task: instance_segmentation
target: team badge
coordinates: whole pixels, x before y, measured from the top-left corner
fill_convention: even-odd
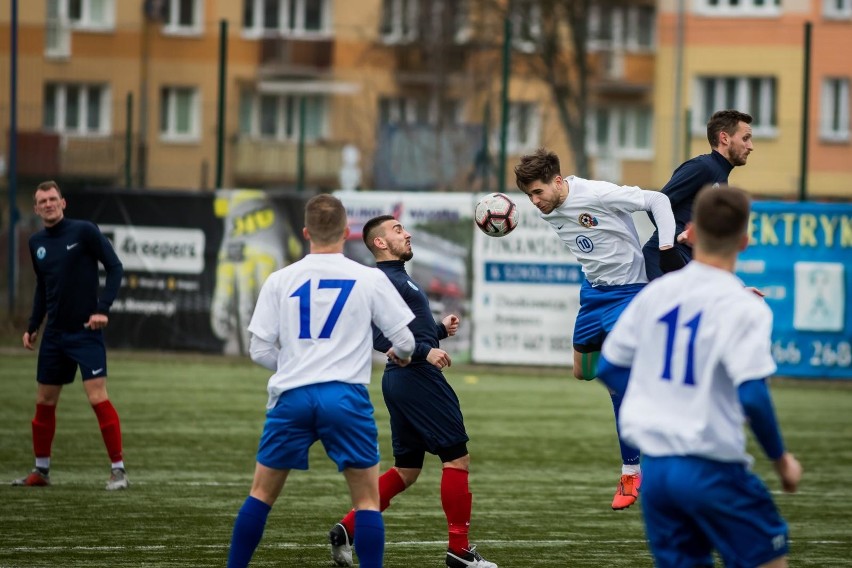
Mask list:
[[[419,291],[419,288],[410,280],[408,280],[407,283],[410,287],[416,291]]]
[[[36,257],[40,260],[44,259],[46,255],[46,249],[43,247],[39,247],[36,252]]]
[[[597,226],[599,222],[595,217],[588,213],[581,213],[578,219],[581,225],[587,228],[591,228]]]

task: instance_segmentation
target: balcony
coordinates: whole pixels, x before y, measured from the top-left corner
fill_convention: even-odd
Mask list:
[[[260,43],[259,64],[259,73],[264,77],[283,76],[315,77],[327,74],[330,70],[333,62],[334,40],[326,38],[320,39],[300,39],[275,37],[273,38],[263,38]]]
[[[653,87],[655,54],[640,52],[632,52],[621,49],[612,49],[593,52],[590,59],[590,65],[593,89],[600,95],[637,95],[649,93]]]
[[[234,143],[232,154],[233,158],[233,174],[236,185],[247,186],[292,185],[298,180],[298,145],[294,142],[282,142],[263,139],[237,138]],[[305,145],[305,180],[311,186],[339,187],[338,178],[342,163],[342,153],[343,143],[323,141]]]
[[[117,134],[103,137],[97,136],[73,136],[41,131],[23,131],[18,133],[18,174],[22,176],[42,177],[89,178],[104,180],[113,180],[120,177],[125,158],[123,135]]]
[[[403,83],[433,83],[436,76],[444,77],[448,74],[457,73],[464,69],[466,60],[465,56],[468,51],[468,46],[450,42],[448,43],[434,43],[430,45],[421,43],[408,43],[387,45],[386,48],[392,51],[395,71],[397,80]]]

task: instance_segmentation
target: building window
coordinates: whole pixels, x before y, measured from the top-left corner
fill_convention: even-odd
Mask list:
[[[239,131],[243,135],[266,140],[289,141],[298,141],[300,136],[300,127],[302,119],[301,105],[304,100],[304,141],[314,142],[325,137],[327,121],[327,101],[324,95],[267,94],[250,92],[242,92],[240,102]]]
[[[379,125],[412,125],[427,126],[450,125],[458,124],[462,118],[462,106],[460,101],[456,99],[444,99],[440,101],[423,97],[382,97],[379,101]]]
[[[160,133],[163,140],[176,141],[196,141],[200,138],[199,120],[200,106],[198,90],[193,87],[162,87],[160,94]]]
[[[822,83],[820,114],[820,138],[826,141],[840,141],[847,142],[850,138],[850,120],[849,107],[850,95],[848,78],[825,78]]]
[[[852,0],[824,0],[823,5],[823,13],[826,18],[833,19],[852,19]]]
[[[590,51],[606,50],[647,51],[654,49],[656,38],[656,9],[652,6],[625,6],[593,4],[589,10],[588,33],[587,45]]]
[[[109,88],[105,85],[46,83],[44,89],[43,112],[43,129],[64,134],[79,135],[104,135],[109,134],[110,128],[109,120],[110,114],[110,107]]]
[[[165,19],[163,31],[168,34],[200,34],[203,30],[203,4],[202,0],[166,0],[166,7],[164,11]]]
[[[588,146],[590,154],[597,156],[610,157],[625,159],[650,159],[653,155],[653,111],[647,107],[602,107],[595,110],[593,114],[593,119],[588,122]]]
[[[418,37],[417,26],[420,8],[418,0],[383,0],[380,28],[380,35],[385,43],[405,43],[413,41]]]
[[[72,28],[79,30],[101,30],[114,28],[114,0],[65,0],[67,3],[67,15]]]
[[[697,0],[697,13],[701,15],[710,16],[722,16],[726,17],[747,16],[753,16],[762,17],[774,15],[780,15],[781,0]]]
[[[327,35],[331,28],[330,4],[328,0],[243,0],[243,29],[246,34],[255,37],[266,35],[298,36]]]
[[[521,0],[513,4],[510,19],[512,44],[517,50],[529,53],[534,51],[541,36],[541,12],[540,7],[535,0]]]
[[[537,147],[540,136],[540,123],[536,104],[525,102],[512,102],[509,108],[509,120],[507,136],[508,151],[515,153],[530,151]]]
[[[715,111],[726,109],[735,109],[750,114],[753,118],[751,125],[754,136],[775,136],[777,128],[777,80],[772,77],[703,77],[698,80],[696,108],[700,110],[693,115],[692,131],[698,136],[706,131],[706,122]]]

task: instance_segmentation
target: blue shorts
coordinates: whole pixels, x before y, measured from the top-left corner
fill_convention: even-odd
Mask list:
[[[83,381],[107,376],[106,350],[102,331],[85,329],[74,332],[65,332],[45,329],[39,349],[37,372],[37,382],[48,385],[65,385],[73,382],[79,365]]]
[[[691,568],[695,566],[713,566],[712,549],[718,552],[727,568],[754,568],[788,553],[788,529],[764,484],[741,463],[725,463],[697,457],[642,457],[641,504],[649,543],[657,568]]]
[[[580,308],[575,323],[573,342],[574,349],[581,353],[589,353],[600,351],[605,338],[614,326],[618,318],[633,298],[641,291],[645,284],[633,284],[614,286],[600,286],[594,287],[585,279],[580,289]]]
[[[349,468],[366,469],[379,463],[378,434],[373,414],[373,408],[366,385],[344,383],[336,381],[309,385],[286,391],[280,396],[275,407],[267,412],[266,419],[257,454],[257,461],[267,467],[278,469],[308,469],[308,450],[318,439],[322,442],[328,456],[338,467],[339,472]]]
[[[417,467],[417,459],[412,463],[405,463],[406,455],[419,455],[421,465],[424,451],[440,456],[444,462],[467,455],[465,444],[469,439],[466,433],[458,397],[441,372],[431,364],[406,367],[386,369],[382,381],[382,391],[390,417],[393,452],[400,467]]]

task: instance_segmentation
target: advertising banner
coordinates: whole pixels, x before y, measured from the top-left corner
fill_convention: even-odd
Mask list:
[[[347,210],[351,233],[345,248],[345,255],[366,265],[375,265],[375,260],[362,241],[362,227],[369,219],[381,215],[390,215],[399,220],[412,236],[411,240],[414,256],[406,265],[406,270],[414,282],[426,291],[436,322],[452,312],[462,319],[457,335],[441,346],[452,355],[454,361],[466,361],[470,359],[471,330],[470,309],[471,240],[475,229],[473,214],[476,197],[472,194],[448,193],[384,192],[339,191],[335,193]]]
[[[305,197],[298,195],[277,195],[254,190],[225,190],[214,193],[108,191],[77,192],[66,196],[68,217],[94,221],[113,245],[124,266],[124,276],[120,292],[111,310],[106,339],[109,346],[129,348],[191,350],[236,354],[248,352],[247,327],[260,287],[268,274],[303,256],[302,234],[293,230],[295,218],[301,228]]]
[[[781,202],[754,202],[749,226],[750,246],[741,254],[737,267],[737,275],[749,286],[757,287],[766,293],[765,299],[774,313],[773,352],[779,375],[815,378],[837,378],[852,379],[852,263],[852,204],[789,203]]]
[[[572,340],[574,323],[579,307],[579,291],[583,278],[580,266],[549,225],[541,220],[535,207],[526,199],[512,195],[520,213],[518,227],[506,237],[490,237],[474,227],[474,281],[472,299],[474,330],[472,356],[473,362],[565,366],[572,364]]]

